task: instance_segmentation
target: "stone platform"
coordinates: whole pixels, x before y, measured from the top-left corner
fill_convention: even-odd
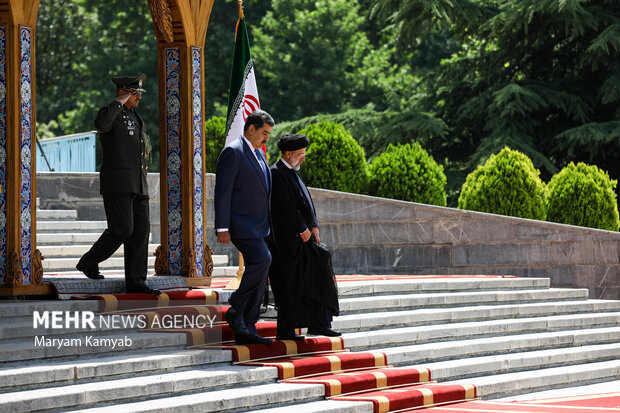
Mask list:
[[[478,396],[485,400],[524,397],[534,392],[595,385],[613,385],[620,375],[620,301],[589,299],[587,289],[550,289],[548,278],[452,278],[448,277],[349,281],[338,282],[342,315],[334,320],[333,328],[343,331],[344,346],[352,351],[384,351],[390,365],[429,369],[433,379],[441,383],[464,383],[476,385]],[[279,383],[276,368],[233,365],[230,351],[187,349],[187,335],[182,333],[147,333],[135,328],[97,332],[108,337],[132,339],[132,346],[119,348],[75,346],[36,348],[32,334],[32,312],[36,310],[96,311],[97,301],[63,301],[0,302],[0,403],[7,412],[54,411],[228,412],[258,410],[276,412],[373,412],[372,403],[325,400],[324,385]],[[77,328],[67,331],[43,331],[47,338],[67,339],[84,337],[90,330]]]

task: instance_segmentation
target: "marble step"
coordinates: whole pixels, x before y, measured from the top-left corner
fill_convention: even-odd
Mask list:
[[[512,291],[525,289],[529,290],[540,289],[547,290],[550,286],[550,278],[513,277],[491,278],[478,278],[440,277],[434,278],[430,275],[430,278],[395,279],[364,281],[349,281],[337,283],[340,296],[354,297],[359,296],[377,296],[390,295],[397,291],[402,294],[409,293],[418,293],[474,291],[497,290],[507,289]]]
[[[71,232],[41,233],[37,233],[36,237],[37,243],[37,247],[40,245],[64,245],[79,244],[81,245],[88,244],[92,245],[96,241],[97,241],[103,231],[96,232]],[[149,240],[152,240],[152,234],[149,235]]]
[[[549,349],[557,349],[576,346],[585,346],[616,343],[620,342],[620,325],[609,327],[595,328],[511,335],[500,335],[492,337],[475,338],[471,339],[456,337],[449,341],[424,343],[392,347],[380,348],[376,349],[385,353],[388,361],[391,365],[400,366],[441,361],[449,361],[463,358]]]
[[[263,407],[296,403],[307,401],[315,401],[324,398],[324,385],[317,384],[269,383],[271,384],[253,385],[220,390],[214,390],[164,398],[141,401],[130,403],[117,403],[113,405],[76,410],[78,412],[98,413],[107,412],[113,413],[124,412],[173,412],[177,413],[194,412],[236,412],[252,410]]]
[[[117,404],[124,402],[132,402],[139,398],[145,399],[155,397],[159,399],[166,396],[172,396],[171,399],[180,398],[178,393],[187,393],[199,391],[207,394],[221,392],[223,388],[242,385],[246,386],[274,382],[277,378],[277,371],[275,367],[218,366],[205,369],[182,369],[172,372],[69,385],[51,387],[0,394],[0,403],[4,409],[16,413],[80,407],[96,404],[113,403],[119,408],[115,411],[134,411],[133,409],[127,410]],[[167,404],[170,399],[145,402],[157,405]],[[246,395],[246,390],[236,389],[237,396]]]
[[[50,386],[56,383],[61,385],[81,383],[91,380],[101,380],[134,376],[138,374],[149,374],[187,368],[203,368],[207,365],[230,365],[232,358],[232,353],[228,351],[210,350],[181,350],[171,351],[166,349],[162,351],[154,350],[131,356],[125,355],[113,355],[93,357],[84,356],[74,361],[46,361],[44,365],[38,360],[28,363],[21,363],[17,366],[0,366],[0,393],[18,389],[22,390]]]
[[[0,322],[4,322],[15,317],[32,317],[34,311],[68,311],[72,312],[77,311],[98,311],[99,305],[97,301],[68,300],[64,301],[52,300],[32,300],[28,301],[10,300],[0,301]]]
[[[425,307],[416,310],[384,311],[378,312],[345,314],[334,318],[332,325],[337,331],[347,331],[374,330],[388,328],[419,325],[438,324],[467,321],[486,320],[501,318],[507,318],[512,319],[530,317],[542,317],[551,315],[585,313],[620,311],[620,300],[589,300],[585,301],[544,302],[521,304],[485,305],[476,305],[472,301],[473,306],[444,308],[427,308],[429,304],[422,302],[418,307]]]
[[[0,347],[0,366],[5,366],[14,363],[35,360],[46,360],[62,358],[76,358],[88,355],[121,354],[131,354],[147,350],[168,348],[172,351],[185,348],[187,341],[187,336],[182,333],[146,333],[135,330],[121,329],[112,331],[100,331],[63,334],[56,334],[52,336],[42,336],[3,341]],[[53,342],[51,346],[40,345],[40,337],[52,339],[56,338],[66,340],[59,345]],[[108,340],[104,342],[99,339]]]
[[[422,367],[430,370],[432,379],[441,382],[449,380],[458,380],[464,382],[473,377],[528,371],[531,375],[536,375],[535,371],[542,369],[556,367],[579,364],[594,363],[617,359],[620,352],[620,342],[612,343],[551,349],[476,357],[469,357],[465,355],[460,359],[431,363],[415,364],[410,367]]]
[[[423,343],[449,341],[457,337],[461,339],[487,336],[508,335],[513,335],[540,332],[561,331],[573,329],[604,327],[611,327],[620,325],[620,312],[604,312],[592,314],[576,314],[541,317],[512,319],[499,319],[495,320],[406,327],[375,331],[371,334],[364,331],[343,334],[345,346],[351,350],[372,349],[394,346],[400,346],[413,343]]]
[[[477,389],[477,396],[485,400],[489,400],[516,395],[528,395],[524,397],[529,399],[529,393],[546,389],[574,388],[592,383],[599,383],[599,388],[606,383],[617,383],[617,379],[620,375],[620,360],[611,360],[602,362],[578,364],[568,366],[539,369],[534,372],[529,371],[474,377],[467,379],[443,381],[447,384],[474,384]],[[372,403],[368,402],[357,402],[325,400],[255,410],[259,412],[268,413],[370,413],[374,411]],[[570,412],[571,408],[565,408],[566,413]]]
[[[83,273],[78,271],[74,267],[73,269],[55,270],[46,270],[44,274],[45,280],[48,277],[84,277]],[[234,266],[225,266],[215,266],[213,270],[212,277],[234,277],[238,271],[238,267]],[[115,277],[124,278],[124,266],[121,266],[106,268],[104,263],[100,263],[100,268],[103,275],[111,278]],[[154,265],[149,260],[149,265],[147,269],[147,276],[151,276],[154,275]],[[219,300],[223,302],[225,301]]]
[[[83,312],[70,313],[71,319],[67,319],[69,324],[65,324],[65,317],[54,322],[53,315],[49,315],[46,321],[44,313],[39,314],[40,319],[36,320],[36,329],[35,326],[35,314],[23,317],[17,317],[7,320],[0,321],[0,344],[4,344],[13,342],[17,342],[27,338],[33,341],[35,336],[45,336],[45,337],[62,339],[66,337],[74,337],[76,333],[94,334],[101,335],[107,332],[115,332],[126,331],[136,332],[140,331],[140,323],[146,324],[144,319],[140,320],[135,316],[126,314],[108,315],[95,314],[99,311],[93,311],[93,318],[91,323],[81,323],[83,318],[90,315]]]
[[[94,232],[99,234],[107,228],[107,221],[81,221],[75,220],[71,221],[49,220],[37,220],[36,225],[37,235],[45,233],[62,232]]]
[[[352,313],[367,313],[378,310],[414,309],[424,307],[443,307],[465,305],[477,305],[501,303],[523,303],[536,301],[587,300],[588,296],[588,289],[560,289],[555,288],[543,290],[518,290],[512,291],[508,290],[471,292],[452,292],[408,294],[345,298],[339,299],[340,310],[343,314]]]
[[[41,221],[60,220],[77,220],[77,210],[45,210],[37,209],[36,212],[37,222]]]
[[[374,413],[373,402],[334,400],[322,400],[320,401],[311,402],[300,404],[296,404],[277,407],[254,410],[253,411],[264,413],[289,413],[293,412],[298,413]]]
[[[225,265],[221,266],[215,267],[214,268],[212,276],[215,277],[232,277],[236,276],[239,269],[239,266],[234,266]],[[222,301],[221,299],[220,302],[227,302],[226,300]]]
[[[445,278],[418,278],[364,281],[343,281],[337,283],[339,298],[377,298],[396,295],[412,295],[438,293],[444,294],[451,293],[471,292],[536,290],[545,291],[549,290],[549,278],[478,278],[472,279],[443,277]]]
[[[477,389],[477,396],[486,399],[491,399],[533,392],[545,389],[569,387],[617,380],[620,375],[620,358],[601,362],[580,364],[536,370],[535,374],[530,371],[483,376],[467,379],[467,383],[475,385]]]
[[[70,270],[75,270],[75,269],[80,257],[64,258],[48,258],[44,256],[44,260],[42,261],[44,273]],[[124,268],[124,256],[113,256],[99,264],[99,269],[103,271],[110,269],[120,269]],[[155,256],[149,255],[147,259],[148,261],[148,267],[153,267],[155,263]]]
[[[85,244],[81,245],[77,245],[47,245],[37,246],[43,256],[47,260],[53,258],[80,257],[88,251],[89,251],[93,244]],[[148,249],[149,255],[153,255],[160,244],[149,244]],[[114,252],[113,256],[122,256],[124,253],[124,247],[122,244],[118,250]]]
[[[41,252],[46,261],[54,258],[69,258],[80,257],[90,250],[93,244],[86,244],[84,245],[45,245],[37,247]],[[228,256],[224,255],[212,255],[215,266],[224,266],[228,264]],[[149,244],[148,254],[153,257],[159,244]],[[124,252],[124,247],[122,244],[118,250],[114,252],[113,257],[123,256]],[[45,260],[43,263],[45,268]]]

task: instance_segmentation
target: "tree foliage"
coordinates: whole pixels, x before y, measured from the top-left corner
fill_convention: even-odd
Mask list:
[[[468,175],[458,200],[458,208],[518,217],[544,220],[546,215],[546,198],[547,190],[546,186],[539,177],[540,171],[534,168],[532,161],[525,154],[505,147],[496,155],[492,155],[487,162]]]
[[[446,194],[445,190],[446,178],[442,166],[438,165],[435,160],[415,141],[412,145],[408,144],[394,146],[390,144],[385,152],[376,157],[370,165],[370,185],[369,194],[377,196],[441,206],[446,206]]]
[[[340,124],[331,122],[321,122],[310,125],[298,133],[307,135],[310,144],[307,150],[307,158],[299,172],[308,186],[354,193],[365,193],[368,183],[368,169],[363,148],[352,138],[350,133]]]
[[[139,111],[145,121],[152,141],[153,151],[151,170],[159,170],[159,148],[157,48],[148,2],[135,2],[129,9],[124,1],[114,0],[104,2],[93,0],[41,0],[38,16],[36,41],[37,93],[37,123],[48,125],[37,130],[49,130],[48,134],[61,135],[86,131],[94,129],[94,121],[97,111],[115,98],[115,87],[109,76],[144,73],[148,76],[144,87],[147,91],[140,103]]]
[[[423,144],[432,142],[434,143],[440,139],[447,139],[445,125],[441,120],[434,117],[430,114],[417,112],[413,115],[412,111],[405,114],[393,110],[379,111],[367,108],[361,109],[351,109],[337,114],[324,114],[307,117],[298,120],[279,123],[275,125],[270,140],[267,144],[268,153],[273,156],[277,154],[277,141],[282,134],[293,133],[308,126],[308,125],[325,121],[340,123],[345,127],[364,149],[369,161],[376,157],[391,144],[397,145],[411,142],[417,140]]]
[[[568,166],[561,170],[558,174],[554,175],[549,183],[549,202],[547,219],[550,221],[582,226],[616,231],[620,230],[620,224],[617,200],[614,190],[617,185],[617,180],[611,180],[606,172],[592,165],[588,165],[580,162],[576,166],[572,161]]]
[[[272,0],[272,6],[263,19],[260,27],[253,28],[256,41],[252,48],[262,106],[281,120],[293,120],[324,113],[335,113],[351,108],[361,108],[368,105],[379,110],[387,109],[390,100],[400,101],[403,94],[407,95],[406,84],[411,82],[412,76],[407,66],[394,65],[394,48],[385,43],[378,45],[372,44],[367,33],[361,30],[365,23],[367,12],[362,11],[357,1],[335,0]]]
[[[226,118],[214,116],[205,122],[205,171],[208,172],[215,173],[218,159],[220,153],[224,147],[226,138],[225,134],[226,124]]]
[[[433,155],[450,158],[454,169],[469,170],[506,145],[524,152],[550,177],[558,168],[572,160],[581,160],[599,165],[615,176],[620,175],[620,138],[620,58],[620,3],[614,0],[576,1],[556,0],[378,0],[377,11],[399,30],[399,40],[402,47],[414,45],[428,32],[434,30],[447,33],[460,44],[460,50],[426,76],[426,96],[420,101],[424,110],[432,111],[447,124],[453,139]]]
[[[204,58],[205,92],[205,109],[206,117],[217,116],[226,116],[227,112],[228,93],[235,38],[235,29],[238,18],[238,0],[221,0],[214,2],[210,17],[205,41]],[[262,18],[271,4],[271,0],[244,0],[245,16],[252,53],[254,58],[257,52],[254,46],[254,29],[258,27]],[[258,90],[262,101],[263,88],[259,82]]]

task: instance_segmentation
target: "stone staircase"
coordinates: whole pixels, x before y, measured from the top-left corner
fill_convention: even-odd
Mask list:
[[[82,274],[74,268],[79,259],[93,244],[107,227],[106,221],[83,221],[77,220],[77,210],[41,210],[37,209],[37,247],[44,257],[43,266],[45,274],[70,275]],[[110,258],[100,264],[100,270],[104,273],[123,273],[124,263],[122,245]],[[228,266],[228,257],[224,255],[213,255],[214,271],[213,276],[235,276],[238,267]],[[155,252],[158,244],[149,244],[149,255],[148,262],[149,274],[154,274]]]
[[[353,351],[372,350],[385,352],[390,365],[424,368],[431,370],[433,380],[443,383],[457,382],[476,385],[478,397],[492,399],[541,390],[620,380],[620,301],[590,300],[585,289],[551,289],[547,278],[421,278],[368,281],[342,281],[338,285],[342,315],[334,320],[333,327],[342,331],[345,347]],[[60,330],[32,329],[32,312],[36,310],[96,311],[96,303],[87,301],[32,301],[13,303],[0,301],[0,407],[8,412],[54,411],[123,412],[232,412],[255,410],[274,413],[295,412],[373,412],[372,403],[326,400],[322,384],[278,383],[276,367],[233,365],[230,351],[186,349],[186,335],[181,333],[145,333],[136,329],[91,331],[77,328]],[[34,348],[34,334],[59,339],[84,339],[86,334],[131,339],[132,346],[119,348],[78,346]]]

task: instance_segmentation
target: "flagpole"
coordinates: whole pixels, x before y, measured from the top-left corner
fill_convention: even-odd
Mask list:
[[[244,271],[244,258],[241,252],[239,250],[239,261],[238,270],[235,277],[228,283],[224,290],[235,290],[239,288],[240,284]],[[239,19],[236,26],[235,35],[235,39],[240,21],[244,18],[243,9],[243,0],[238,0],[239,15]]]

